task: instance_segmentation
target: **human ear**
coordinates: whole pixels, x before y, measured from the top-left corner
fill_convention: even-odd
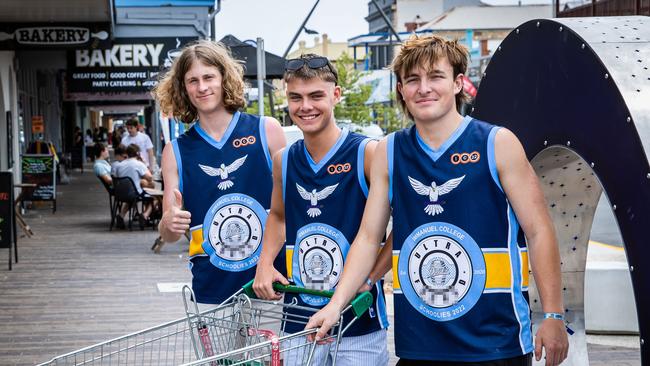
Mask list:
[[[454,81],[454,94],[456,94],[460,93],[463,89],[463,80],[464,74],[461,73],[457,75]]]

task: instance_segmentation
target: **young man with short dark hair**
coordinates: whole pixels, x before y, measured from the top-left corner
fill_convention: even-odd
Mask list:
[[[272,264],[279,253],[286,252],[289,277],[299,286],[319,290],[334,290],[338,284],[350,245],[358,230],[367,197],[371,160],[377,143],[363,136],[337,127],[333,109],[341,97],[341,87],[337,85],[337,71],[326,58],[310,54],[287,62],[284,77],[290,117],[303,133],[304,137],[274,156],[273,195],[264,241],[264,245],[253,287],[258,296],[267,299],[280,299],[273,290],[272,283],[277,281],[287,284],[287,280]],[[388,363],[386,332],[388,324],[381,280],[390,267],[390,244],[388,244],[373,271],[356,290],[370,290],[375,300],[369,311],[356,321],[344,334],[338,349],[336,365],[381,366]],[[285,294],[285,303],[295,302],[299,305],[317,309],[327,304],[328,298],[309,295],[290,296]],[[322,364],[332,364],[335,349],[319,346],[314,357]],[[285,366],[298,364],[302,361],[295,351],[285,354]],[[287,322],[285,330],[290,333],[302,330],[301,326]],[[344,321],[350,321],[352,317],[347,315]],[[307,317],[313,313],[304,312]]]
[[[128,146],[131,144],[136,144],[140,149],[140,155],[144,164],[151,170],[157,165],[151,139],[148,135],[138,130],[139,122],[137,118],[132,118],[124,122],[128,133],[122,136],[121,144]]]
[[[110,185],[112,184],[111,171],[111,166],[107,161],[109,154],[108,149],[103,143],[99,142],[93,146],[93,153],[95,160],[93,168],[95,175],[101,179],[104,183]]]

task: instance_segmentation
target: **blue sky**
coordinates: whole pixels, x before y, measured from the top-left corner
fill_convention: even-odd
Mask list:
[[[215,16],[215,29],[217,40],[228,34],[232,34],[241,40],[252,39],[259,37],[265,38],[265,50],[281,55],[285,51],[298,28],[315,2],[314,0],[222,0],[222,8],[220,13]],[[368,0],[321,0],[306,27],[328,35],[333,41],[344,41],[357,35],[367,33],[368,29],[367,23],[364,19],[368,12]],[[517,4],[517,0],[484,0],[484,2],[496,5]],[[306,40],[308,44],[312,44],[315,36],[302,33],[298,40]],[[540,3],[549,3],[552,1],[532,0],[523,0],[523,4]],[[297,48],[297,40],[293,48]]]

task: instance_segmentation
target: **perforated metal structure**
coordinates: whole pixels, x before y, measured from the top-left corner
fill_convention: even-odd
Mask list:
[[[558,236],[560,247],[564,302],[570,326],[577,332],[570,337],[571,350],[567,365],[587,365],[588,361],[584,330],[584,276],[588,241],[595,211],[602,191],[607,195],[624,242],[632,280],[639,323],[642,365],[650,365],[650,352],[647,344],[650,326],[650,267],[646,263],[650,257],[650,242],[647,231],[650,226],[650,169],[648,156],[650,149],[650,17],[569,18],[531,21],[523,24],[509,34],[495,53],[482,80],[472,114],[477,118],[505,126],[519,137],[540,180]],[[534,321],[539,322],[541,307],[538,295],[532,289],[530,298]],[[616,317],[617,309],[611,309],[611,316]]]

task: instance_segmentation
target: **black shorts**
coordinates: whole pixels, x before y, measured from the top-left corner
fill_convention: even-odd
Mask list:
[[[465,366],[532,366],[532,354],[525,354],[527,355],[518,356],[511,358],[479,362],[461,362],[439,361],[432,361],[414,360],[400,359],[397,364],[397,366]]]

